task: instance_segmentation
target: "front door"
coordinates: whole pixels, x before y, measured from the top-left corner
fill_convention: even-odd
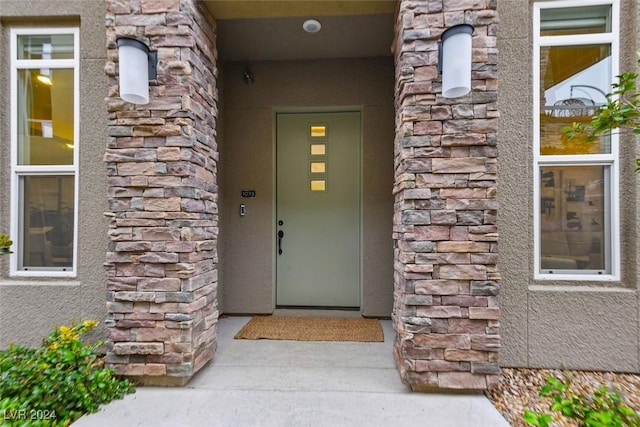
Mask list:
[[[360,112],[343,112],[339,113],[291,114],[277,114],[277,211],[276,238],[277,242],[276,301],[277,306],[290,306],[359,308],[360,302]]]

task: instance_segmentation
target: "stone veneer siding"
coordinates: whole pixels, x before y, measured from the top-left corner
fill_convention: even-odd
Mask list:
[[[216,122],[217,113],[215,23],[202,3],[192,0],[106,0],[106,14],[109,91],[107,100],[109,141],[104,158],[108,172],[108,196],[111,221],[109,234],[110,242],[106,257],[108,326],[108,364],[116,373],[134,377],[147,384],[180,385],[185,383],[207,362],[212,359],[216,346],[217,298],[217,236],[218,210]],[[116,39],[123,36],[136,38],[158,52],[158,79],[151,83],[149,104],[136,106],[121,100],[118,93],[118,60]]]
[[[475,391],[486,389],[497,383],[500,309],[497,300],[499,274],[497,270],[498,250],[496,183],[497,161],[497,56],[496,41],[497,25],[496,0],[405,0],[400,2],[396,25],[395,54],[396,70],[395,205],[394,223],[395,263],[393,324],[397,333],[393,351],[403,380],[414,390],[424,391],[445,389]],[[444,29],[462,23],[472,24],[475,28],[473,43],[472,89],[469,95],[453,99],[441,98],[441,80],[437,72],[438,42]]]

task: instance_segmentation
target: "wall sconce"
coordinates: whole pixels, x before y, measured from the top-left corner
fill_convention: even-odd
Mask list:
[[[119,66],[120,74],[119,78],[120,96],[125,101],[135,104],[145,104],[149,102],[149,81],[157,78],[157,52],[151,50],[143,43],[137,40],[130,38],[117,38],[119,61]]]
[[[442,96],[446,98],[454,98],[466,95],[471,89],[472,36],[474,29],[473,25],[466,24],[459,24],[448,29],[443,32],[439,46],[439,71],[442,75]]]

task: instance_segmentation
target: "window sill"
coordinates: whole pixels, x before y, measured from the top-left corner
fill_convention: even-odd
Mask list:
[[[0,287],[26,286],[30,287],[39,286],[45,286],[49,287],[54,286],[60,286],[64,287],[75,286],[80,286],[82,282],[75,280],[41,280],[43,279],[35,280],[18,280],[4,279],[0,281]],[[19,278],[22,279],[30,279],[28,278]]]
[[[552,281],[575,282],[616,282],[620,281],[620,277],[612,274],[594,274],[556,273],[550,274],[538,274],[534,275],[534,280],[539,281]]]

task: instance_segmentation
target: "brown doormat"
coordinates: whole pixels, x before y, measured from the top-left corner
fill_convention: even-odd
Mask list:
[[[283,316],[255,316],[233,337],[237,339],[263,339],[309,341],[346,341],[369,342],[384,342],[384,337],[380,322],[376,319],[350,318],[295,317]]]

